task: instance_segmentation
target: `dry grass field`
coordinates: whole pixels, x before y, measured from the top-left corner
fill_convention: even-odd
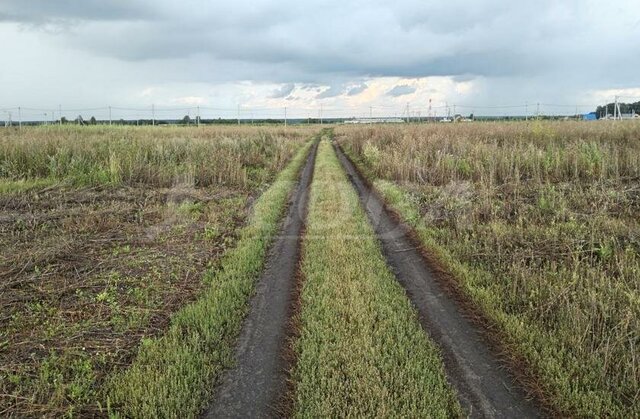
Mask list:
[[[254,201],[309,137],[305,130],[270,128],[221,127],[211,128],[42,127],[0,132],[0,415],[34,416],[91,415],[97,412],[99,402],[105,403],[101,385],[110,374],[129,365],[141,340],[164,333],[172,314],[199,295],[205,285],[203,279],[221,257],[236,241],[238,228],[243,225]]]
[[[418,233],[424,244],[458,280],[464,293],[500,331],[505,346],[528,363],[537,376],[536,383],[558,410],[579,416],[634,416],[640,414],[640,201],[640,123],[604,122],[592,123],[558,122],[444,124],[401,126],[343,127],[336,130],[337,140],[375,184],[384,197]]]

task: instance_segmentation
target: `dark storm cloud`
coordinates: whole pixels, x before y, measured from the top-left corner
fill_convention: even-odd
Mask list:
[[[108,1],[92,0],[2,0],[0,4],[0,21],[24,23],[37,25],[52,22],[57,22],[69,20],[103,20],[107,21],[152,18],[155,14],[151,3],[130,1],[126,0],[112,0]]]
[[[319,95],[323,98],[346,93],[334,83],[325,83],[337,76],[343,79],[370,76],[420,77],[433,75],[498,77],[543,74],[558,69],[583,68],[593,53],[590,49],[574,54],[583,44],[599,40],[595,27],[591,32],[583,21],[591,18],[583,1],[571,0],[560,5],[550,0],[512,6],[501,0],[466,1],[454,0],[448,3],[427,3],[416,0],[403,0],[391,4],[379,0],[344,2],[322,0],[321,7],[286,0],[282,2],[240,0],[208,6],[194,0],[181,2],[159,1],[35,0],[29,1],[5,0],[0,6],[0,13],[5,19],[23,22],[72,19],[79,19],[90,23],[76,29],[70,43],[92,52],[130,61],[188,58],[198,54],[208,56],[211,60],[242,63],[252,66],[255,73],[252,79],[277,82],[314,81],[333,86]],[[294,80],[266,78],[261,67],[285,66],[298,76]],[[576,58],[570,64],[557,59],[568,49]],[[624,58],[640,65],[640,55],[625,51]],[[627,44],[626,49],[640,50],[639,46]],[[115,44],[112,39],[127,39]]]
[[[345,90],[344,86],[340,85],[333,85],[321,92],[317,95],[316,96],[317,99],[321,99],[334,97],[342,95],[345,91]]]
[[[452,77],[452,79],[456,82],[464,82],[471,81],[475,79],[476,78],[472,76],[467,74],[460,74],[462,75],[457,75]]]
[[[386,92],[387,97],[388,96],[394,97],[398,97],[414,93],[417,89],[417,88],[412,86],[406,85],[398,85]]]
[[[501,0],[451,0],[445,3],[405,0],[391,2],[380,0],[313,0],[306,2],[287,0],[245,0],[206,2],[199,0],[172,1],[168,0],[0,0],[0,25],[16,23],[23,29],[60,25],[63,29],[41,41],[41,49],[56,48],[145,68],[155,62],[154,72],[148,76],[160,83],[164,80],[184,82],[216,83],[243,80],[269,83],[325,86],[317,95],[319,99],[360,94],[365,88],[361,81],[382,77],[416,78],[430,76],[450,76],[457,82],[479,79],[505,86],[504,80],[534,80],[545,85],[531,91],[563,91],[568,95],[602,86],[621,87],[640,84],[640,43],[623,40],[640,39],[640,27],[637,16],[632,16],[636,0],[623,0],[614,8],[605,8],[595,0],[537,1],[514,4]]]
[[[355,96],[365,91],[368,87],[367,83],[362,83],[355,86],[350,87],[346,92],[347,96]]]
[[[289,96],[293,91],[295,89],[295,85],[292,83],[288,83],[290,84],[286,84],[275,90],[272,93],[269,97],[272,98],[285,98]]]

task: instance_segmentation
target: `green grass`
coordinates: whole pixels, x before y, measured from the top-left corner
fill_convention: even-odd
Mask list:
[[[126,370],[112,379],[108,391],[108,407],[111,414],[129,417],[197,417],[209,400],[214,381],[219,378],[222,371],[232,365],[233,345],[242,323],[255,282],[261,272],[268,247],[277,231],[287,200],[311,146],[307,144],[278,176],[275,182],[257,201],[248,225],[241,231],[237,246],[224,256],[218,270],[209,272],[205,279],[210,286],[196,302],[185,307],[173,317],[170,327],[162,337],[143,341],[132,365]]]
[[[14,180],[0,179],[0,194],[18,193],[31,191],[32,190],[43,189],[47,187],[52,186],[60,182],[55,179],[45,178],[39,179],[33,179],[25,180],[27,179]]]
[[[387,266],[374,232],[328,141],[321,141],[310,197],[308,221],[304,245],[302,270],[305,278],[301,294],[300,337],[295,346],[297,361],[293,374],[295,383],[294,409],[297,417],[442,417],[461,416],[461,411],[454,393],[446,382],[440,355],[421,327],[416,312]]]

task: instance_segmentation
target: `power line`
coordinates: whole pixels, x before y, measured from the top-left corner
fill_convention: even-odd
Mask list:
[[[61,122],[63,115],[77,112],[81,114],[97,112],[101,120],[108,120],[111,125],[114,118],[132,118],[143,119],[151,113],[151,124],[156,125],[157,114],[163,115],[165,119],[175,119],[178,113],[184,112],[190,115],[196,114],[197,124],[202,120],[201,112],[216,113],[218,118],[222,117],[232,119],[235,110],[237,122],[242,123],[243,113],[250,112],[251,118],[282,120],[283,114],[283,107],[268,107],[252,106],[243,110],[240,104],[235,108],[197,105],[191,106],[157,106],[153,103],[151,107],[121,106],[107,106],[80,108],[64,108],[59,104],[56,111],[54,107],[45,108],[39,107],[18,107],[0,108],[3,113],[11,112],[18,115],[19,121],[35,117],[36,120],[42,120],[42,114],[51,115],[51,121],[55,122],[57,112]],[[301,114],[310,120],[310,116],[316,111],[321,123],[325,123],[325,118],[346,118],[367,115],[372,118],[376,109],[377,118],[394,115],[405,115],[407,120],[412,120],[412,114],[419,115],[426,114],[431,118],[438,114],[436,110],[441,109],[446,110],[445,115],[451,115],[451,106],[446,102],[436,105],[430,100],[422,104],[410,103],[400,104],[368,104],[361,106],[326,106],[323,102],[314,107],[307,106],[292,107],[288,106],[284,107],[284,119],[288,125],[291,118]],[[460,110],[470,110],[475,114],[478,110],[491,111],[522,110],[526,119],[530,116],[531,101],[522,104],[482,104],[456,103],[452,105],[454,115]],[[575,109],[577,115],[581,109],[596,109],[598,105],[532,102],[536,104],[535,115],[541,116],[541,105],[547,109]],[[633,98],[633,96],[617,96],[618,107],[621,99]],[[614,113],[618,116],[618,108],[614,109]],[[487,116],[498,113],[488,112]]]

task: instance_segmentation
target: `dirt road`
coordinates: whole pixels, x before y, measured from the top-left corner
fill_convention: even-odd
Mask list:
[[[287,364],[283,356],[287,338],[293,291],[300,253],[300,242],[307,211],[308,191],[312,181],[317,143],[312,146],[298,183],[290,199],[286,216],[280,232],[269,252],[264,271],[256,286],[256,292],[251,301],[249,311],[238,339],[236,354],[236,366],[225,373],[223,380],[216,389],[214,399],[204,416],[208,418],[254,418],[278,416],[278,403],[286,390]]]

